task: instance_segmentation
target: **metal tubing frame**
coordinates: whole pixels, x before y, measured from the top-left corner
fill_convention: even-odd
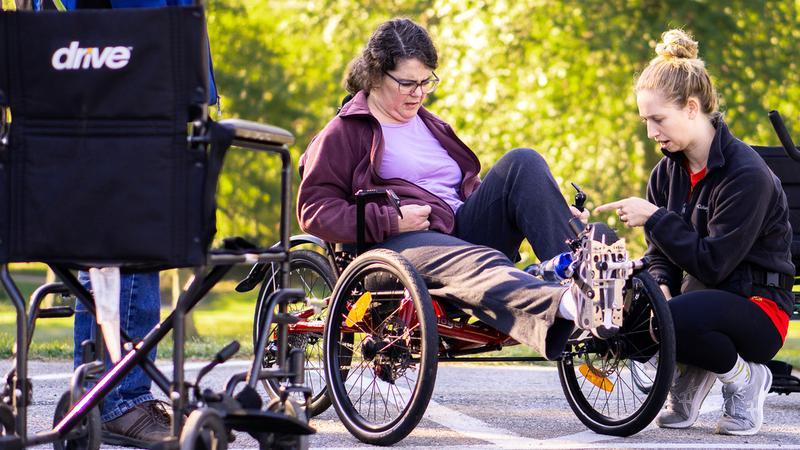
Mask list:
[[[173,327],[176,322],[175,310],[157,325],[118,362],[88,391],[82,396],[60,422],[54,426],[53,431],[61,438],[79,423],[93,407],[97,406],[104,396],[125,376],[138,364],[147,359],[147,355],[166,335]],[[213,267],[204,277],[196,277],[179,299],[176,309],[190,310],[232,267],[231,265]],[[74,283],[83,288],[74,276],[67,271],[66,274],[58,274],[67,285]],[[177,375],[173,385],[182,385],[182,379],[178,380]],[[182,367],[176,367],[175,367],[176,376]]]
[[[51,270],[60,278],[62,282],[67,288],[87,309],[93,315],[95,315],[95,308],[93,296],[77,279],[68,269],[57,265],[50,265]],[[146,358],[139,364],[147,374],[160,389],[167,395],[169,395],[170,383],[168,379],[156,366],[153,362]],[[122,339],[135,346],[135,343],[125,331],[121,329],[120,331]],[[96,345],[101,348],[103,344],[101,340],[97,340]],[[100,334],[95,335],[100,336]]]
[[[197,269],[194,278],[179,299],[175,309],[157,325],[83,395],[52,430],[42,432],[27,438],[27,371],[28,345],[20,345],[21,338],[28,341],[29,329],[24,298],[10,275],[7,264],[0,267],[0,279],[14,305],[17,316],[17,354],[12,403],[15,413],[17,432],[23,444],[51,442],[69,435],[92,408],[96,407],[113,387],[137,365],[141,365],[146,372],[160,388],[169,394],[173,404],[173,436],[180,436],[186,389],[184,381],[184,317],[234,265],[222,264],[214,266],[203,276],[204,268]],[[291,202],[291,156],[287,147],[272,145],[235,138],[233,145],[251,149],[276,152],[280,154],[282,162],[280,232],[283,257],[279,256],[282,286],[289,286],[289,257],[290,239],[289,206]],[[174,381],[169,385],[166,378],[146,356],[172,329],[175,348],[173,356]],[[57,265],[51,265],[52,269],[64,284],[91,313],[95,312],[93,297],[69,270]],[[305,295],[299,290],[281,289],[270,300],[270,307],[265,325],[271,324],[274,304],[278,304],[279,314],[286,315],[288,303],[283,299]],[[292,375],[284,370],[287,363],[287,323],[279,323],[278,328],[278,370],[266,373]],[[248,382],[254,384],[265,375],[260,372],[264,349],[262,345],[259,352],[261,359],[254,358]],[[131,339],[121,330],[121,337],[132,344]]]
[[[287,300],[300,298],[304,298],[304,292],[299,289],[278,289],[269,295],[266,307],[266,316],[259,331],[259,338],[255,352],[253,362],[246,379],[247,385],[254,389],[258,381],[263,370],[261,366],[266,348],[266,343],[269,336],[269,329],[272,324],[274,309],[276,305],[285,309]],[[285,361],[278,358],[278,371],[282,372],[286,372]],[[286,324],[278,324],[282,325],[286,326]]]
[[[187,389],[184,379],[185,316],[234,265],[220,265],[212,267],[208,273],[203,276],[204,268],[196,268],[194,277],[185,291],[180,295],[175,308],[163,322],[161,326],[165,331],[153,345],[153,348],[168,330],[173,327],[173,379],[169,396],[172,404],[173,412],[172,430],[174,438],[180,436],[183,423],[183,412]]]
[[[26,443],[27,436],[27,408],[28,404],[27,393],[28,389],[27,370],[28,350],[27,345],[22,345],[24,340],[27,340],[28,332],[28,323],[26,315],[24,298],[12,278],[7,265],[3,264],[0,268],[0,279],[16,310],[17,327],[16,350],[16,368],[11,388],[12,402],[12,407],[16,416],[16,430],[22,441],[23,447]]]
[[[286,257],[280,261],[281,285],[285,289],[289,284],[289,276],[290,268],[289,253],[291,244],[290,235],[290,223],[289,210],[292,199],[291,172],[292,168],[290,151],[285,145],[272,145],[245,139],[237,138],[232,141],[232,146],[238,146],[244,148],[278,153],[281,158],[281,200],[280,223],[280,241],[275,247],[281,248]],[[287,357],[287,344],[288,326],[284,321],[277,325],[278,347],[277,364],[280,369],[284,369]],[[248,384],[252,383],[254,388],[258,378],[257,374],[261,367],[261,359],[255,357],[251,369],[251,380],[248,380]],[[287,311],[286,301],[278,303],[278,311],[280,315],[285,315]],[[271,323],[272,309],[268,309],[268,319],[265,323]],[[263,351],[256,350],[263,360]]]
[[[31,295],[28,313],[28,327],[27,346],[30,346],[35,329],[35,323],[38,318],[38,313],[40,309],[40,305],[46,296],[50,294],[69,293],[65,286],[61,283],[55,282],[57,283],[49,283],[38,287]]]

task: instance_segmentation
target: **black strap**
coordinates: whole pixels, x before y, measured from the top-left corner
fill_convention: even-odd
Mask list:
[[[767,271],[757,267],[752,267],[752,273],[753,283],[766,286],[783,288],[791,291],[795,280],[794,276],[776,272]]]
[[[111,9],[112,7],[110,0],[76,0],[76,9]]]

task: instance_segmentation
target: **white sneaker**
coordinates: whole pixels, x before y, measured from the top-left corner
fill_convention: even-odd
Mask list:
[[[750,370],[750,381],[744,385],[724,384],[722,391],[724,400],[723,409],[723,416],[718,423],[717,432],[721,434],[738,435],[755,435],[760,429],[763,422],[763,405],[772,383],[772,375],[770,370],[763,364],[748,362]]]
[[[656,419],[656,424],[663,428],[687,428],[692,426],[698,418],[701,406],[714,384],[717,378],[714,373],[697,367],[686,365],[683,374],[676,377],[670,389],[665,408]]]

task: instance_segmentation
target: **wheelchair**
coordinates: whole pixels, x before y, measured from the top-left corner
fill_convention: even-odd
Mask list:
[[[298,345],[307,355],[306,371],[323,371],[327,384],[306,385],[313,391],[310,415],[320,414],[332,403],[346,428],[358,439],[369,444],[392,445],[411,433],[423,416],[434,388],[438,362],[478,362],[545,361],[544,357],[516,357],[474,356],[519,344],[511,338],[449,305],[445,299],[431,298],[420,275],[400,254],[384,249],[368,250],[364,242],[364,206],[367,201],[386,199],[399,209],[399,202],[391,191],[363,191],[357,194],[357,242],[355,247],[329,244],[309,235],[292,236],[291,272],[301,283],[311,304],[293,311],[296,321],[288,326],[290,345]],[[645,271],[646,260],[629,261],[623,248],[615,247],[613,263],[629,275],[619,291],[623,326],[615,336],[604,340],[582,330],[574,331],[557,363],[559,379],[570,407],[583,424],[595,432],[626,437],[640,431],[650,423],[662,407],[671,384],[675,366],[674,330],[665,298],[651,276]],[[261,300],[277,287],[273,267],[257,264],[236,289],[246,291],[261,283]],[[577,236],[571,243],[572,249],[589,248],[594,231],[607,234],[606,245],[620,244],[614,233],[602,224],[594,224],[585,229],[576,218],[570,223]],[[592,274],[573,274],[574,279],[593,278],[594,288],[602,284],[603,255],[591,252],[594,262]],[[579,189],[575,206],[581,209],[586,197]],[[312,246],[318,250],[296,249],[301,246]],[[256,315],[263,314],[264,306],[258,306]],[[273,362],[265,358],[263,365],[268,368]],[[604,299],[614,296],[605,290]]]
[[[800,271],[800,152],[795,145],[779,113],[773,110],[768,115],[772,125],[781,143],[781,146],[753,146],[769,167],[780,180],[786,196],[789,207],[789,219],[793,232],[791,246],[792,261],[797,271]],[[773,375],[773,381],[770,391],[787,395],[794,392],[800,392],[800,379],[792,375],[792,365],[775,359],[767,363]],[[794,307],[790,319],[795,320],[800,319],[800,292],[794,289]],[[798,283],[799,278],[795,277],[795,287]]]
[[[304,354],[288,347],[288,304],[304,301],[303,290],[289,288],[289,249],[292,134],[278,127],[235,119],[213,122],[208,117],[208,47],[203,9],[194,6],[147,9],[87,10],[60,13],[0,12],[0,98],[0,279],[17,312],[15,362],[0,388],[0,448],[12,450],[51,442],[56,449],[98,449],[101,444],[100,402],[138,364],[167,396],[172,404],[172,437],[159,444],[159,448],[224,449],[233,431],[249,432],[264,450],[306,448],[308,435],[314,433],[305,412],[311,391],[304,386]],[[74,271],[93,267],[118,267],[122,273],[192,266],[195,272],[172,312],[145,336],[133,338],[121,332],[121,358],[106,372],[105,355],[110,352],[102,339],[82,343],[83,359],[56,408],[52,429],[28,435],[27,413],[34,394],[28,371],[28,350],[37,319],[73,316],[73,307],[41,307],[45,294],[72,295],[94,314],[101,303],[78,280]],[[261,343],[248,370],[231,376],[222,392],[203,387],[201,380],[212,368],[233,356],[240,347],[235,341],[223,348],[192,382],[184,379],[185,316],[235,264],[272,263],[281,286],[263,300],[266,312],[260,323],[263,342],[274,325],[277,341],[271,369],[261,367],[266,342]],[[282,161],[280,244],[264,249],[237,238],[225,239],[222,249],[209,250],[215,231],[215,190],[225,154],[230,146],[278,155]],[[32,295],[28,307],[7,266],[11,262],[41,262],[48,265],[61,281],[40,286]],[[148,353],[172,331],[174,372],[171,379],[146,358]],[[285,381],[266,405],[256,390],[258,382],[278,378]]]

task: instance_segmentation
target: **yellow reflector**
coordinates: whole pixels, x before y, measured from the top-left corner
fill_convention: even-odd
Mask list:
[[[606,377],[598,374],[593,370],[584,362],[579,368],[580,373],[590,382],[597,387],[610,393],[613,390],[614,386],[613,382]]]
[[[355,324],[361,321],[366,313],[367,310],[372,301],[371,292],[365,292],[355,303],[349,312],[346,318],[346,325],[350,327],[355,326]]]

